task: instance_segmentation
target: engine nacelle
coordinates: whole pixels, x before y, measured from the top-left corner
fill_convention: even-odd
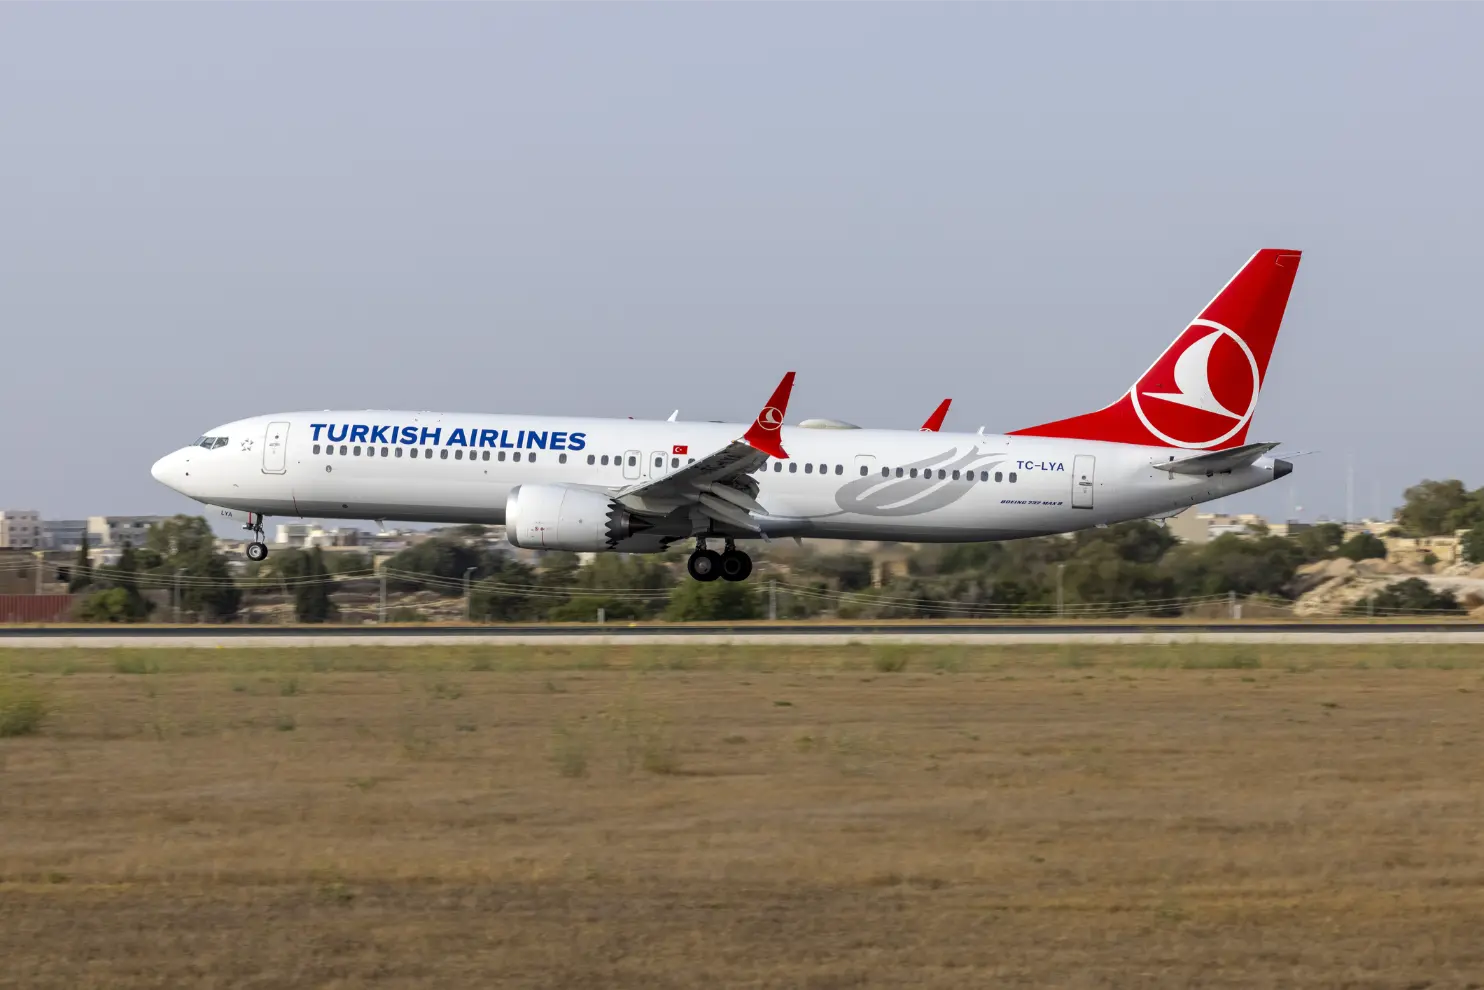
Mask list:
[[[508,541],[514,546],[526,549],[552,549],[585,552],[612,550],[620,542],[651,527],[644,519],[634,516],[620,504],[603,493],[564,485],[533,484],[516,486],[508,496],[505,515]]]

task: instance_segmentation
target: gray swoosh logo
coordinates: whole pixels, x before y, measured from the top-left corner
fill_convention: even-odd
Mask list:
[[[836,503],[845,512],[885,517],[906,516],[924,513],[950,505],[963,497],[980,481],[953,480],[953,471],[976,471],[993,468],[1003,463],[1004,452],[981,452],[976,445],[962,455],[956,447],[932,457],[902,465],[903,477],[896,477],[896,466],[892,466],[892,477],[884,478],[877,474],[844,485],[835,494]],[[918,478],[909,477],[912,469],[918,469]],[[936,476],[939,470],[946,472],[942,481]]]

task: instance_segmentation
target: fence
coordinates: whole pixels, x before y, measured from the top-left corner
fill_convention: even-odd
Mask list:
[[[239,579],[141,572],[132,576],[137,588],[168,608],[155,610],[156,618],[171,619],[188,591],[233,588],[243,592],[242,620],[251,621],[293,622],[295,592],[307,584],[324,579],[335,597],[341,621],[380,622],[399,618],[461,620],[468,614],[470,593],[526,602],[533,619],[541,611],[574,601],[594,601],[592,615],[566,617],[599,619],[600,609],[626,605],[643,612],[658,612],[671,597],[675,588],[598,588],[514,583],[446,577],[382,568],[315,577],[263,576]],[[1228,594],[1122,601],[1046,603],[1013,603],[908,597],[873,591],[844,591],[767,579],[752,582],[769,617],[807,616],[857,618],[1095,620],[1190,616],[1221,619],[1260,618],[1327,619],[1342,617],[1465,616],[1465,611],[1394,609],[1338,604],[1324,611],[1295,615],[1295,603],[1286,599]],[[80,595],[0,595],[0,622],[25,623],[65,621]],[[181,613],[184,621],[200,621],[200,616]],[[108,586],[111,576],[99,574],[100,585]]]

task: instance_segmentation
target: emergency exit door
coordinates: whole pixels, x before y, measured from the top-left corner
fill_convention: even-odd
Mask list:
[[[1095,457],[1091,455],[1078,455],[1074,457],[1072,504],[1073,508],[1093,509],[1094,505],[1094,483]]]
[[[272,422],[266,427],[263,451],[263,473],[282,474],[286,471],[287,437],[290,424],[286,422]]]

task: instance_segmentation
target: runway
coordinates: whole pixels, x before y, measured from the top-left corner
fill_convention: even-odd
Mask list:
[[[1484,622],[1400,621],[1380,623],[1167,622],[1099,624],[1077,623],[887,623],[829,624],[794,623],[651,625],[374,626],[328,626],[309,631],[305,626],[150,626],[0,627],[0,648],[123,648],[127,647],[226,648],[452,645],[510,646],[557,645],[810,645],[833,646],[854,644],[997,645],[1085,643],[1116,644],[1210,643],[1295,644],[1484,644]]]

